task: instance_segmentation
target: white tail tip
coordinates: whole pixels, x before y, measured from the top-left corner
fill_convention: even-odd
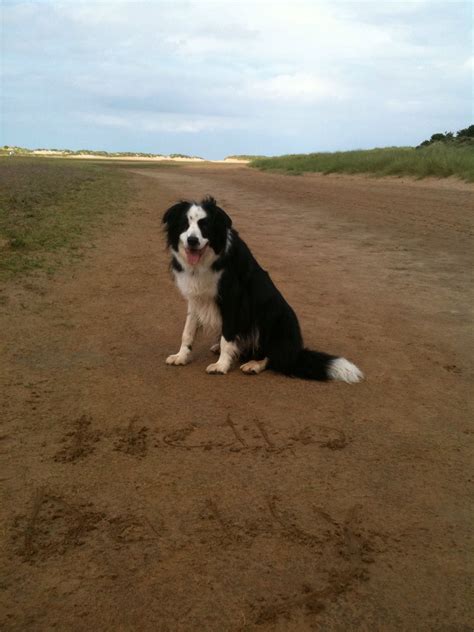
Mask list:
[[[343,381],[347,383],[356,383],[361,381],[364,377],[362,371],[355,365],[342,357],[341,358],[337,358],[331,361],[328,370],[329,377],[333,380]]]

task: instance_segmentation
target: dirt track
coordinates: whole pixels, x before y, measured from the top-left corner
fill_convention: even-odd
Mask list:
[[[191,166],[134,172],[138,202],[123,224],[101,240],[81,265],[63,270],[53,281],[34,281],[7,288],[1,309],[2,359],[2,546],[3,630],[137,630],[166,632],[407,630],[466,631],[473,628],[472,581],[472,414],[469,403],[472,380],[472,236],[473,188],[462,184],[313,176],[295,177],[258,173],[243,166]],[[168,368],[163,360],[178,348],[185,307],[169,277],[160,224],[162,211],[177,198],[214,194],[299,315],[307,346],[346,356],[362,367],[368,379],[360,385],[306,383],[269,373],[249,378],[236,370],[226,376],[207,376],[209,340],[200,340],[193,365]]]

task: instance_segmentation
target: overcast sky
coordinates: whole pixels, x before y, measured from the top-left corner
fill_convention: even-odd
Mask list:
[[[0,143],[31,147],[89,148],[116,151],[176,152],[218,159],[231,154],[275,154],[417,144],[437,131],[456,130],[472,123],[472,2],[413,0],[409,2],[256,1],[104,1],[47,0],[28,2],[2,0],[2,123]]]

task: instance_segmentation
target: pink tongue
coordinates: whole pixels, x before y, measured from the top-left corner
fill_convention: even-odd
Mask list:
[[[199,261],[201,256],[201,252],[199,251],[188,251],[190,250],[186,251],[186,252],[188,263],[191,265],[196,265]]]

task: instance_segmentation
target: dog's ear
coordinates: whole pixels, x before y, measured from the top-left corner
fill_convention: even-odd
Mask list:
[[[232,226],[232,221],[228,214],[220,207],[216,205],[215,210],[216,208],[216,218],[218,219],[219,223],[223,225],[226,230]]]
[[[170,224],[180,216],[183,212],[189,208],[189,202],[185,201],[181,201],[167,209],[163,216],[162,220],[163,224]]]
[[[209,243],[216,253],[220,253],[225,247],[227,240],[228,230],[232,225],[232,220],[222,208],[218,206],[214,198],[207,196],[201,203],[202,208],[204,208],[211,218],[212,224],[212,237]]]
[[[226,230],[232,226],[232,220],[228,215],[222,208],[218,206],[215,199],[211,196],[208,196],[202,200],[201,205],[204,209],[212,214],[217,224],[225,230]]]

